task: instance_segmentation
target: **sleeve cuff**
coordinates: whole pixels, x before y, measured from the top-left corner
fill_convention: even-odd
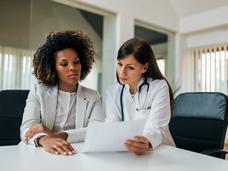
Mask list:
[[[143,132],[143,136],[145,136],[149,141],[152,147],[152,149],[154,149],[159,146],[162,142],[162,136],[157,134],[152,134],[145,131]]]
[[[86,132],[87,129],[85,128],[81,128],[79,129],[75,129],[63,131],[66,132],[68,135],[67,141],[70,143],[74,143],[81,142],[85,140]]]
[[[38,147],[37,140],[39,138],[43,136],[47,135],[49,134],[43,133],[39,133],[35,135],[28,141],[28,144],[32,145],[36,147]]]

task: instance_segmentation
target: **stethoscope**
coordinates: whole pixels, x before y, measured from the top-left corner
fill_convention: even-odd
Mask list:
[[[120,96],[120,100],[121,114],[121,121],[124,121],[124,116],[123,101],[123,93],[125,86],[126,85],[122,85],[121,93]],[[142,88],[144,85],[147,86],[147,93],[148,93],[150,85],[149,84],[146,77],[145,77],[144,81],[139,87],[139,93],[140,93]],[[138,110],[140,109],[135,109]]]

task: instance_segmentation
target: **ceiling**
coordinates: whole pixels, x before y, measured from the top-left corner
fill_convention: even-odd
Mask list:
[[[192,15],[197,14],[226,6],[228,6],[228,0],[167,0],[180,18],[186,17]],[[146,40],[151,44],[156,44],[160,43],[167,42],[167,35],[158,32],[153,30],[149,30],[145,28],[139,26],[135,26],[135,36],[138,37],[144,38]],[[102,40],[103,30],[103,16],[92,13],[82,10],[80,10],[81,14],[94,29],[101,38]]]
[[[228,0],[168,0],[175,11],[180,18],[196,14],[201,13],[207,11],[213,10],[213,9],[222,7],[227,6],[228,6]]]

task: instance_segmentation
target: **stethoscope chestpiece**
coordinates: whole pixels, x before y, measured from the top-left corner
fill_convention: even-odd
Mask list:
[[[120,96],[120,100],[121,114],[121,121],[124,121],[124,116],[123,101],[123,92],[125,87],[123,84],[122,87]],[[143,83],[139,86],[139,93],[140,93],[143,86],[146,85],[147,87],[147,93],[149,90],[149,82],[148,84],[147,79],[145,76],[145,79]],[[147,107],[149,108],[136,108],[136,111],[139,112],[141,110],[149,109],[152,107]]]

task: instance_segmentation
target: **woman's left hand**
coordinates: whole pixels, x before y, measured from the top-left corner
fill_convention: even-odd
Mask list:
[[[127,151],[132,152],[138,155],[141,155],[148,151],[150,148],[150,143],[147,138],[146,138],[143,136],[135,136],[134,139],[130,139],[126,140],[125,145],[125,147],[129,150]]]

